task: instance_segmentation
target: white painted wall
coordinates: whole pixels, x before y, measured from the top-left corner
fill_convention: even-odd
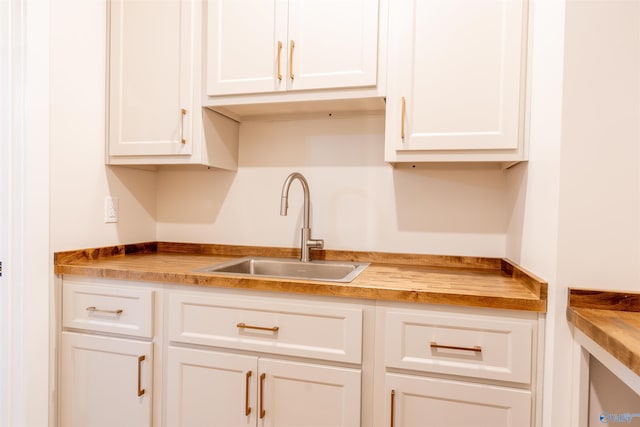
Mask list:
[[[548,281],[549,285],[548,309],[545,336],[543,390],[541,394],[543,407],[541,417],[543,426],[570,426],[570,394],[571,382],[566,380],[570,370],[561,358],[570,346],[561,305],[566,295],[559,287],[556,279],[557,271],[557,248],[561,129],[564,11],[564,1],[533,1],[532,60],[530,72],[531,96],[529,134],[529,162],[510,169],[508,175],[511,212],[508,230],[506,249],[508,257]]]
[[[572,338],[565,316],[568,286],[640,291],[640,4],[627,1],[569,1],[565,3],[550,1],[535,2],[533,57],[530,160],[528,165],[520,165],[509,172],[509,191],[513,206],[507,241],[507,255],[550,282],[546,337],[543,425],[571,425],[572,363],[570,345]],[[614,393],[599,366],[595,363],[592,389],[603,395]],[[590,420],[594,426],[600,420]],[[543,28],[535,25],[543,21]]]
[[[593,1],[572,1],[567,4],[564,104],[563,114],[559,258],[562,262],[559,266],[560,279],[569,281],[571,286],[640,291],[640,3],[636,1],[614,0]]]
[[[622,423],[631,427],[636,427],[640,426],[640,396],[631,389],[621,380],[606,367],[595,358],[591,358],[589,366],[590,377],[589,386],[589,390],[590,398],[587,419],[590,427],[602,426],[608,424],[612,426],[621,424],[616,422],[615,415],[626,414],[635,414],[635,416],[629,418],[630,423]],[[604,423],[608,419],[610,423]],[[601,422],[600,416],[604,417]],[[608,415],[613,415],[609,419]]]
[[[117,167],[105,167],[106,49],[106,0],[51,0],[51,191],[51,242],[53,251],[57,251],[155,240],[156,174],[145,170]],[[119,198],[120,220],[117,224],[104,224],[104,198],[108,195]]]
[[[11,321],[9,282],[7,270],[10,249],[9,238],[11,231],[9,224],[10,176],[9,159],[13,144],[3,142],[0,146],[0,235],[7,237],[0,239],[0,259],[4,266],[4,273],[0,278],[0,425],[9,425],[11,417],[11,403],[12,371],[10,363],[11,355],[9,349]],[[13,64],[10,60],[12,51],[13,29],[11,16],[12,12],[9,2],[0,2],[0,141],[11,141],[11,125],[12,119],[9,113],[13,101],[11,72]]]
[[[592,1],[568,1],[566,11],[565,73],[560,188],[558,257],[558,282],[562,290],[569,286],[602,289],[640,291],[640,3],[636,1],[612,0]],[[610,379],[611,374],[600,363],[591,363],[590,425],[602,425],[598,417],[602,411],[640,413],[640,398],[629,389]],[[640,425],[640,419],[635,419],[632,425]]]
[[[280,217],[279,210],[282,184],[289,173],[296,171],[303,173],[309,182],[312,207],[311,229],[315,238],[323,238],[327,249],[342,249],[486,256],[503,256],[508,218],[505,173],[496,166],[429,165],[418,168],[394,169],[383,161],[384,117],[374,115],[330,117],[290,121],[257,121],[241,123],[238,172],[214,171],[160,171],[158,175],[157,236],[159,240],[292,247],[298,247],[302,217],[302,191],[298,182],[291,186],[289,217]]]

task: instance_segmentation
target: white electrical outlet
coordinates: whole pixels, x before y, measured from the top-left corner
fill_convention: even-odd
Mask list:
[[[105,199],[105,204],[104,219],[105,223],[117,223],[119,219],[119,201],[117,197],[111,197],[107,196]]]

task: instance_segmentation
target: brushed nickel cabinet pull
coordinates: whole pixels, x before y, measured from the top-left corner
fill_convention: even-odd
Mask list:
[[[277,56],[277,76],[278,80],[282,80],[281,65],[281,56],[282,48],[283,46],[281,41],[278,41],[278,46],[277,44],[278,49]]]
[[[289,76],[292,81],[294,79],[293,66],[293,53],[295,45],[294,39],[290,41],[289,56]]]
[[[103,309],[99,309],[94,306],[90,306],[85,309],[90,312],[95,312],[111,314],[120,315],[124,312],[123,311],[122,309],[111,310]]]
[[[180,133],[181,131],[180,139],[182,144],[186,144],[186,140],[184,137],[184,118],[187,113],[187,110],[183,108],[181,110],[181,122]]]
[[[270,327],[264,327],[258,326],[248,325],[244,323],[238,323],[236,326],[241,329],[251,329],[269,331],[275,332],[279,331],[279,327],[278,326]]]
[[[137,393],[138,397],[139,397],[145,394],[145,390],[141,388],[141,365],[144,360],[145,360],[145,356],[143,355],[138,357],[138,374],[137,383],[138,381],[137,389],[138,387]]]
[[[263,373],[260,376],[259,398],[259,410],[260,414],[259,415],[260,419],[264,418],[266,414],[266,412],[264,409],[263,401],[264,387],[264,382],[266,375],[267,374]]]
[[[404,140],[405,138],[405,125],[406,105],[406,101],[404,95],[401,100],[401,139]]]
[[[249,397],[250,379],[252,375],[252,371],[248,371],[246,374],[245,385],[245,416],[249,416],[251,412],[251,408],[249,405]]]
[[[390,427],[394,427],[395,411],[395,390],[391,389],[391,395],[390,414]]]
[[[461,350],[463,351],[482,352],[482,350],[481,346],[466,347],[456,346],[450,346],[437,344],[437,343],[432,341],[431,343],[430,341],[430,348],[441,349]]]

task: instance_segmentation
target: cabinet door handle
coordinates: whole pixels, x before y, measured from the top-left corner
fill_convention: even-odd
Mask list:
[[[406,105],[406,101],[404,95],[401,99],[401,139],[404,140],[405,138],[405,125]]]
[[[277,55],[277,76],[278,80],[282,80],[281,65],[281,56],[282,48],[283,46],[281,41],[278,41],[278,45],[277,46],[278,50]]]
[[[252,375],[252,371],[248,371],[246,374],[245,383],[245,416],[249,416],[251,412],[251,408],[249,405],[249,395],[250,383],[250,379]]]
[[[181,117],[180,136],[180,140],[182,144],[186,144],[186,140],[184,137],[184,120],[186,113],[187,115],[187,110],[183,108],[181,110]]]
[[[263,401],[264,387],[264,381],[266,376],[265,372],[260,375],[259,397],[259,418],[262,419],[266,416],[266,412],[264,409]]]
[[[391,389],[390,406],[390,427],[394,427],[395,411],[395,390]]]
[[[266,327],[258,326],[248,325],[244,323],[238,323],[236,326],[241,329],[251,329],[269,331],[275,332],[279,331],[279,327],[278,326],[270,327]]]
[[[289,76],[292,81],[294,79],[293,66],[293,53],[295,45],[294,39],[290,41],[289,56]]]
[[[94,306],[90,306],[85,309],[90,312],[95,312],[111,314],[120,315],[124,312],[123,311],[122,309],[111,310],[103,309],[99,309]]]
[[[433,349],[447,349],[458,350],[467,351],[478,352],[482,352],[482,350],[481,346],[466,347],[456,346],[441,345],[436,343],[436,342],[432,341],[429,346]]]
[[[138,357],[138,361],[137,388],[137,393],[138,397],[139,397],[145,394],[145,390],[141,388],[141,371],[142,367],[141,366],[142,362],[146,359],[144,355],[142,355]]]

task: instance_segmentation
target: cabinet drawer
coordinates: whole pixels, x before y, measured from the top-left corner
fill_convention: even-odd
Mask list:
[[[361,363],[362,341],[362,309],[338,304],[319,304],[309,301],[276,300],[272,298],[215,296],[174,293],[169,296],[169,339],[174,342],[178,342],[247,350],[354,363]]]
[[[446,313],[424,313],[389,310],[386,314],[386,350],[385,361],[387,367],[415,370],[524,383],[529,383],[531,379],[531,372],[533,325],[531,320],[497,316],[486,316]]]
[[[88,284],[65,281],[63,285],[63,298],[62,307],[63,327],[102,332],[114,333],[149,338],[153,337],[153,289],[136,289],[113,286]]]

